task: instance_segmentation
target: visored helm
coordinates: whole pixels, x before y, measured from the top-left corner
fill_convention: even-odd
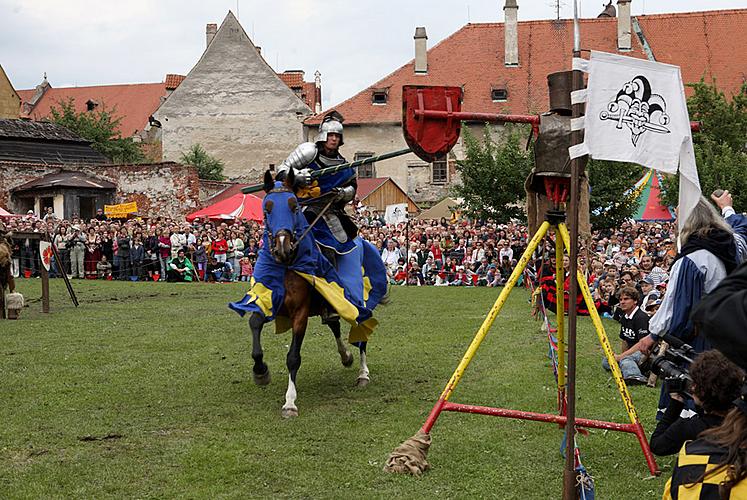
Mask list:
[[[343,133],[342,116],[335,112],[332,112],[324,118],[319,127],[319,132],[315,139],[315,143],[326,142],[329,133],[334,133],[340,135],[340,141],[339,145],[343,146]]]

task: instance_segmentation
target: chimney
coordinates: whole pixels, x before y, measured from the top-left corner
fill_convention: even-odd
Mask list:
[[[617,10],[618,14],[617,21],[617,45],[619,51],[629,51],[632,49],[631,32],[631,15],[630,4],[631,0],[617,0]]]
[[[414,38],[415,42],[415,68],[414,70],[416,74],[427,74],[427,42],[426,27],[416,27]]]
[[[314,113],[317,114],[321,113],[322,109],[321,83],[321,73],[317,70],[315,73],[315,86]]]
[[[209,46],[215,36],[217,32],[217,24],[216,24],[211,23],[206,25],[206,47]]]
[[[505,0],[504,11],[504,34],[505,38],[504,49],[505,47],[504,62],[505,66],[518,66],[518,6],[516,0]]]

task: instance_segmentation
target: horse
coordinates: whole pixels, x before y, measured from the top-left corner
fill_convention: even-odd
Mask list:
[[[292,338],[286,360],[289,376],[285,402],[281,409],[281,415],[285,418],[298,417],[296,380],[301,363],[301,349],[307,326],[309,317],[321,315],[326,302],[309,282],[288,268],[296,261],[300,238],[313,238],[310,233],[300,234],[300,230],[294,221],[292,228],[288,221],[304,220],[294,190],[294,172],[291,168],[281,188],[277,188],[271,173],[267,171],[264,178],[264,187],[266,194],[262,205],[265,217],[266,244],[270,244],[270,253],[277,264],[285,267],[283,282],[285,290],[285,295],[281,308],[276,314],[290,319]],[[257,312],[252,312],[249,321],[252,338],[253,378],[255,384],[262,386],[269,384],[271,380],[269,368],[264,360],[260,337],[263,325],[267,322],[264,316]],[[328,325],[334,336],[338,353],[344,368],[353,365],[354,357],[343,342],[339,317],[329,321]],[[356,385],[362,387],[367,386],[370,380],[366,357],[366,342],[356,342],[360,355],[360,365]],[[287,221],[284,225],[276,221]]]
[[[11,250],[10,233],[6,233],[4,225],[0,222],[0,319],[6,319],[6,313],[5,292],[7,287],[9,293],[13,293],[15,289],[15,284],[11,269]]]

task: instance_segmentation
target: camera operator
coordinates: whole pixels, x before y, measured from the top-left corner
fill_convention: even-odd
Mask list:
[[[665,487],[663,500],[691,498],[708,499],[747,499],[747,393],[744,389],[740,398],[735,401],[735,407],[726,416],[721,425],[704,431],[700,438],[686,443],[680,452],[674,465],[672,475]]]
[[[622,353],[614,356],[618,363],[623,377],[627,385],[641,385],[647,383],[647,378],[641,373],[640,366],[645,356],[640,341],[649,335],[649,316],[638,307],[639,293],[634,287],[628,286],[620,289],[618,310],[614,317],[619,321],[621,326],[619,335],[622,342]],[[606,371],[611,369],[605,357],[601,364]]]
[[[697,492],[701,498],[747,498],[747,419],[747,383],[742,388],[741,395],[734,403],[735,407],[726,416],[720,426],[705,431],[699,439],[685,444],[674,466],[672,476],[665,488],[663,499],[683,498],[690,492]],[[695,309],[692,319],[699,332],[717,349],[743,369],[747,369],[747,291],[747,262],[727,277],[710,293],[703,298]]]
[[[744,378],[744,372],[717,350],[710,350],[698,355],[689,368],[689,373],[692,380],[689,390],[696,405],[696,414],[689,418],[681,418],[680,414],[685,407],[683,394],[676,392],[670,393],[671,401],[650,439],[650,448],[655,455],[669,455],[677,453],[685,442],[696,438],[704,430],[721,425],[724,417],[733,406],[733,401],[739,396]]]
[[[682,247],[670,271],[670,279],[666,293],[658,311],[651,319],[650,324],[651,335],[642,341],[644,351],[649,351],[659,337],[668,334],[681,340],[692,346],[698,353],[711,348],[705,336],[697,334],[690,319],[691,313],[700,301],[703,295],[710,292],[730,273],[737,267],[737,245],[732,228],[721,218],[716,210],[705,198],[701,198],[684,224],[680,234]],[[668,393],[662,388],[657,419],[661,418],[664,411],[669,405]]]

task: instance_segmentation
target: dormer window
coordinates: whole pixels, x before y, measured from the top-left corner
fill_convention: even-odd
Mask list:
[[[94,110],[98,106],[98,102],[95,101],[91,99],[89,99],[86,103],[87,111],[90,112]]]
[[[386,105],[388,98],[388,89],[375,89],[372,93],[372,103],[379,105]]]
[[[503,102],[507,101],[508,97],[508,92],[506,86],[496,86],[491,88],[491,100],[494,102]]]

